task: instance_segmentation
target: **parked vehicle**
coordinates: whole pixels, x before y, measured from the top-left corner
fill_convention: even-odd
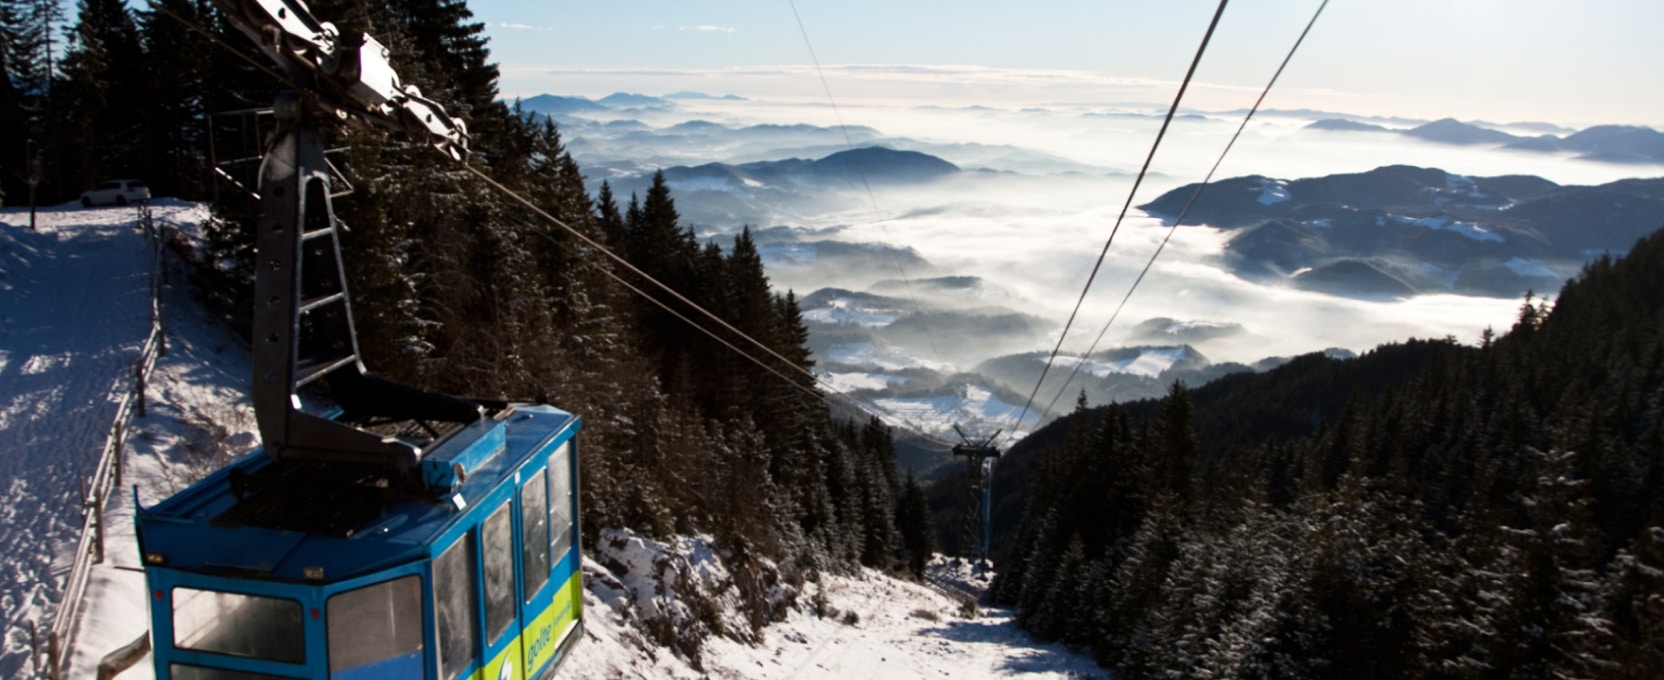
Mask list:
[[[123,179],[103,182],[82,193],[79,199],[83,207],[92,207],[96,205],[114,205],[123,206],[133,203],[148,201],[151,197],[150,191],[142,180],[132,179]]]

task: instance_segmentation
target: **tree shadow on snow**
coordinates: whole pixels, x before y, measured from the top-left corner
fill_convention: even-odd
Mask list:
[[[935,636],[954,643],[999,645],[1008,648],[1004,658],[994,670],[1018,674],[1050,672],[1081,678],[1113,678],[1112,674],[1100,667],[1089,657],[1074,653],[1062,645],[1039,643],[1008,618],[982,618],[974,620],[953,620],[920,632],[924,635]]]

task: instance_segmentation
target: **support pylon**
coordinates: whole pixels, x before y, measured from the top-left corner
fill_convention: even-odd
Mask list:
[[[988,567],[991,536],[991,480],[994,461],[1001,456],[1000,450],[992,446],[994,439],[998,437],[1001,431],[979,441],[974,441],[955,424],[954,428],[964,442],[952,448],[953,455],[967,457],[972,502],[976,507],[973,516],[980,518],[980,530],[972,531],[971,541],[974,545],[972,559],[980,567]]]

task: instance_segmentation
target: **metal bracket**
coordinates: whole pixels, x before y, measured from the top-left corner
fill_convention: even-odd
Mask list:
[[[483,404],[428,392],[375,377],[361,363],[339,240],[339,223],[333,214],[330,168],[318,130],[303,121],[308,107],[296,106],[294,93],[286,93],[276,106],[280,124],[260,170],[261,217],[257,226],[255,288],[253,401],[266,453],[277,460],[320,460],[381,465],[400,475],[412,473],[428,442],[415,442],[378,434],[347,424],[377,418],[387,418],[467,423],[485,416]],[[300,388],[325,380],[344,414],[336,420],[305,410]]]

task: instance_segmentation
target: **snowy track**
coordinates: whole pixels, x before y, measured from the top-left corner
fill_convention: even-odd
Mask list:
[[[0,611],[4,611],[6,635],[0,657],[0,678],[23,677],[29,672],[28,621],[40,626],[42,641],[59,607],[81,529],[80,483],[92,475],[123,394],[132,386],[132,372],[150,328],[151,250],[138,228],[137,208],[86,209],[66,206],[38,210],[36,231],[30,232],[28,211],[14,208],[0,210],[0,486],[8,498],[0,509]],[[163,201],[151,208],[158,221],[198,219],[199,207]],[[110,506],[119,506],[126,493],[117,493]],[[112,531],[120,529],[121,519],[112,518]]]
[[[762,643],[756,647],[717,637],[707,641],[702,653],[703,673],[663,650],[645,648],[639,633],[621,623],[621,618],[592,590],[585,596],[586,637],[562,668],[561,677],[586,678],[855,678],[866,680],[917,678],[995,678],[1017,676],[1040,678],[1108,678],[1112,676],[1094,662],[1059,645],[1039,645],[1017,627],[1006,610],[986,610],[971,620],[961,616],[961,599],[925,585],[894,579],[868,569],[857,576],[822,575],[818,583],[806,584],[797,607],[785,621],[767,626]],[[831,609],[822,618],[807,609],[807,604],[817,591]],[[590,560],[587,570],[604,569]]]
[[[134,362],[149,331],[149,260],[134,208],[52,208],[37,213],[38,232],[30,232],[28,212],[10,208],[0,214],[0,272],[0,485],[7,499],[0,512],[0,604],[8,634],[0,665],[0,675],[12,676],[26,660],[28,641],[22,627],[31,619],[44,628],[57,607],[82,522],[77,482],[91,475]]]

